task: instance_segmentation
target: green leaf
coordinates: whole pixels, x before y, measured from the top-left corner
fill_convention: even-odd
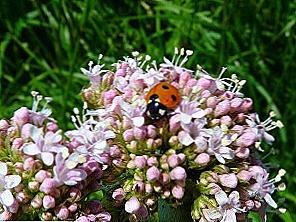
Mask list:
[[[102,200],[104,197],[103,191],[101,190],[94,192],[90,194],[87,196],[87,200]]]
[[[248,220],[249,218],[251,222],[263,222],[260,217],[260,215],[256,212],[250,212],[248,215]]]

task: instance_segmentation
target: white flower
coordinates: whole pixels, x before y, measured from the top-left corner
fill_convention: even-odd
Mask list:
[[[186,100],[184,98],[181,103],[178,107],[175,112],[178,113],[180,113],[180,120],[182,124],[190,124],[193,118],[194,119],[201,118],[205,116],[205,111],[199,108],[198,107],[199,103],[194,101],[190,102]]]
[[[98,122],[91,119],[87,121],[77,130],[70,131],[66,132],[66,136],[67,136],[71,139],[75,139],[80,145],[74,151],[82,155],[82,157],[78,155],[74,154],[70,155],[69,159],[70,163],[67,163],[68,167],[73,168],[79,163],[83,162],[85,159],[83,156],[89,155],[94,157],[98,162],[102,162],[100,156],[103,153],[108,150],[109,147],[107,143],[107,139],[110,139],[116,137],[113,131],[107,129],[107,122]],[[76,162],[76,165],[72,162]]]
[[[44,136],[44,133],[42,129],[32,125],[31,128],[31,135],[30,135],[33,141],[34,142],[27,143],[23,145],[23,152],[28,155],[35,156],[33,155],[38,155],[41,159],[45,165],[49,166],[53,164],[54,158],[54,153],[62,152],[67,149],[67,148],[60,144],[62,137],[60,134],[61,132],[60,130],[55,133],[51,131],[47,132]]]
[[[236,222],[236,213],[239,212],[244,212],[240,207],[239,194],[236,190],[230,193],[228,197],[226,193],[225,192],[221,190],[215,194],[215,198],[217,202],[220,205],[216,208],[206,209],[203,210],[204,217],[209,221],[230,222]]]
[[[223,164],[225,163],[225,159],[233,159],[234,157],[234,153],[232,149],[224,145],[225,142],[221,143],[226,139],[224,139],[225,137],[228,138],[228,136],[223,134],[223,132],[220,127],[216,127],[212,129],[208,129],[207,131],[209,135],[208,143],[208,147],[207,152],[212,155],[214,154],[216,158],[219,162]]]
[[[14,200],[14,198],[10,190],[11,189],[17,186],[21,181],[21,177],[18,175],[7,175],[7,171],[8,171],[6,163],[0,162],[0,200],[1,204],[7,207],[11,206],[13,204]]]

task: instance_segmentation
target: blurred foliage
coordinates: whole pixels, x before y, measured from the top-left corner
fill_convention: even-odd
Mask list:
[[[86,67],[89,59],[95,60],[100,52],[105,55],[104,60],[108,65],[135,50],[149,54],[160,62],[164,55],[172,55],[174,46],[183,47],[196,51],[187,64],[193,69],[199,63],[209,72],[217,75],[222,66],[228,66],[229,74],[238,73],[241,78],[248,80],[244,93],[248,96],[254,98],[254,108],[264,119],[270,110],[275,110],[286,127],[274,133],[278,141],[265,153],[271,170],[280,166],[287,169],[286,181],[288,189],[277,195],[280,206],[288,208],[288,212],[284,214],[274,213],[267,221],[282,221],[291,222],[296,221],[296,214],[294,210],[296,206],[296,176],[294,160],[296,153],[296,123],[296,98],[293,93],[296,93],[295,63],[296,59],[296,37],[295,33],[296,13],[296,1],[274,0],[267,1],[261,0],[186,0],[166,1],[92,0],[54,0],[48,1],[26,0],[16,0],[12,1],[0,1],[0,118],[11,116],[18,107],[31,104],[30,90],[38,90],[44,95],[53,97],[52,107],[56,118],[64,128],[73,127],[69,121],[73,107],[80,107],[82,102],[79,93],[81,88],[89,82],[80,73],[80,67]]]

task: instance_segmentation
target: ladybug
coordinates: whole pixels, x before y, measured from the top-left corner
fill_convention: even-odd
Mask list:
[[[147,116],[154,120],[157,120],[167,115],[169,111],[175,109],[179,104],[181,100],[181,96],[177,88],[167,82],[160,82],[151,88],[147,95],[146,94],[145,99],[147,103],[147,107],[146,112]]]

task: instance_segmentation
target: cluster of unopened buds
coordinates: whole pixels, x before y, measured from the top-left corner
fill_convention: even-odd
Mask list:
[[[34,101],[32,110],[24,107],[16,111],[12,120],[0,120],[0,172],[2,179],[0,200],[2,212],[2,219],[26,219],[96,221],[111,221],[112,207],[105,211],[109,204],[124,210],[131,221],[145,220],[156,211],[160,199],[164,199],[167,204],[178,209],[185,197],[189,195],[192,203],[190,207],[192,220],[203,222],[228,222],[243,221],[251,211],[257,212],[265,219],[265,206],[278,207],[270,195],[276,190],[285,190],[285,184],[279,182],[286,171],[280,170],[273,180],[257,156],[258,151],[262,152],[261,142],[273,143],[274,139],[269,131],[282,125],[281,121],[274,121],[275,113],[271,112],[266,121],[260,121],[257,114],[252,112],[252,99],[245,97],[240,91],[246,80],[240,80],[233,74],[230,78],[222,77],[227,68],[223,68],[218,78],[211,77],[200,65],[195,72],[183,67],[193,51],[176,48],[172,62],[164,57],[164,62],[158,66],[149,56],[143,56],[136,52],[113,65],[112,70],[104,70],[101,61],[103,56],[99,55],[98,64],[90,62],[88,69],[81,68],[82,73],[89,77],[91,85],[81,91],[84,101],[83,110],[74,107],[72,121],[76,129],[62,133],[47,106],[51,98],[42,98],[37,92],[33,92]],[[104,207],[99,200],[90,196],[98,191],[102,191],[104,202],[112,201]],[[38,103],[46,101],[42,111],[37,110]],[[278,208],[282,212],[286,209]]]

